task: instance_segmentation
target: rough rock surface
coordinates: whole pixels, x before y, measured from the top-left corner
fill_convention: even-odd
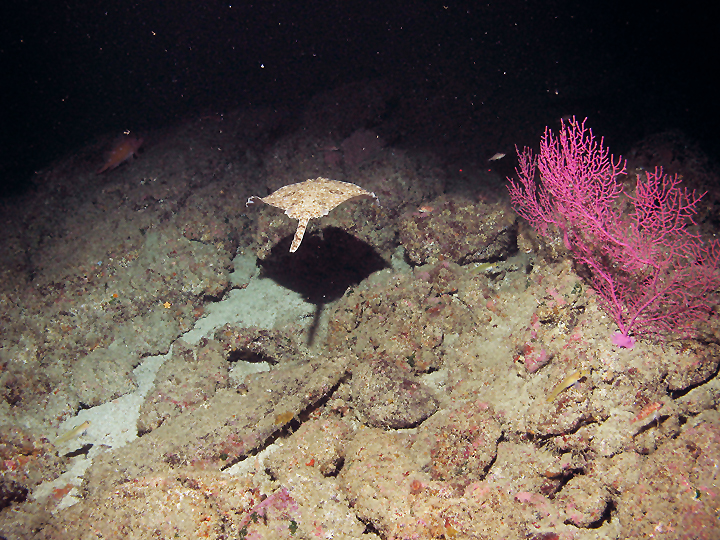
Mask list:
[[[510,208],[481,202],[476,203],[457,197],[442,196],[403,218],[399,225],[400,240],[412,262],[419,265],[441,261],[450,261],[460,264],[490,261],[504,258],[515,249],[517,229],[516,216]]]
[[[290,331],[272,330],[266,329],[241,327],[233,324],[226,324],[215,332],[214,337],[221,345],[229,361],[245,360],[249,361],[262,360],[274,363],[280,363],[291,360],[302,354],[303,349],[297,342],[296,336]]]
[[[676,439],[665,443],[644,461],[637,472],[637,482],[627,486],[620,499],[618,518],[627,537],[640,538],[714,539],[718,537],[718,526],[717,517],[720,506],[720,494],[718,490],[718,469],[720,458],[720,418],[716,411],[709,411],[699,417]]]
[[[483,479],[491,463],[497,458],[497,443],[502,435],[501,424],[493,417],[493,413],[486,404],[479,402],[470,402],[455,405],[435,415],[422,425],[418,431],[418,439],[428,446],[430,460],[425,466],[434,480],[452,481],[458,485],[464,485]],[[413,446],[421,444],[417,441]]]
[[[101,140],[38,173],[33,189],[14,201],[0,201],[0,324],[0,537],[65,540],[84,538],[341,538],[349,540],[408,539],[576,539],[717,538],[720,383],[717,374],[720,327],[716,308],[693,339],[639,339],[632,350],[616,348],[610,338],[616,327],[559,243],[538,238],[511,217],[503,193],[491,192],[513,164],[473,160],[479,147],[457,145],[451,117],[430,118],[423,90],[400,100],[391,86],[362,84],[314,99],[300,127],[284,123],[282,110],[249,110],[187,122],[149,137],[139,160],[97,177]],[[287,254],[294,223],[272,209],[245,212],[246,197],[319,176],[356,183],[377,194],[382,205],[340,206],[310,229],[294,259]],[[315,306],[273,328],[248,327],[212,318],[230,288],[251,290],[267,279]],[[122,414],[89,426],[78,449],[58,458],[57,424],[90,404],[101,404],[81,417],[126,401],[145,402],[138,439],[111,444],[103,429],[119,428],[132,437],[138,426]],[[702,191],[719,182],[688,144],[655,144],[650,137],[636,157],[641,166],[668,165]],[[344,140],[370,125],[388,144],[346,161],[335,157]],[[493,149],[502,130],[508,147],[517,142],[505,116],[464,130],[484,133]],[[252,271],[241,280],[228,276],[235,251],[260,255],[261,276]],[[719,198],[711,191],[698,214],[699,231],[711,234]],[[172,346],[173,353],[151,384],[149,371]],[[453,147],[441,160],[419,148]],[[425,146],[402,143],[433,130]],[[398,111],[413,112],[401,121],[382,120]],[[185,343],[177,339],[200,319]],[[462,173],[449,160],[463,155]],[[304,341],[314,331],[328,340]],[[262,300],[247,303],[263,311]]]
[[[219,389],[229,386],[228,367],[222,348],[218,342],[205,339],[196,347],[191,347],[181,339],[174,343],[171,357],[164,362],[156,376],[157,383],[146,397],[140,411],[137,428],[139,433],[146,433],[158,427],[168,420],[186,411],[194,410],[212,398]]]
[[[115,453],[101,456],[92,481],[106,482],[108,471],[121,469],[138,474],[148,474],[168,464],[173,467],[192,465],[204,468],[224,468],[264,446],[268,440],[309,407],[317,403],[333,389],[345,372],[348,362],[346,358],[338,357],[291,362],[271,371],[249,375],[243,387],[219,390],[200,407],[171,418],[137,441]]]
[[[14,503],[24,502],[31,493],[33,488],[46,479],[58,476],[65,461],[53,452],[53,447],[47,440],[37,439],[30,433],[18,427],[5,424],[0,427],[0,511]]]
[[[470,277],[453,263],[441,263],[415,268],[412,274],[393,274],[389,279],[377,278],[350,292],[338,303],[331,324],[329,346],[338,351],[352,349],[364,362],[376,357],[386,358],[400,365],[405,365],[418,372],[423,372],[441,367],[446,352],[445,335],[463,332],[473,327],[478,317],[473,308],[460,300],[455,294]]]
[[[97,349],[81,359],[72,367],[72,382],[80,402],[85,406],[95,406],[109,399],[114,399],[137,388],[132,378],[132,370],[138,360],[127,357],[122,350],[116,351],[105,349]]]
[[[415,426],[437,411],[438,403],[431,389],[421,382],[411,373],[400,368],[385,359],[360,364],[353,369],[353,377],[351,382],[352,398],[360,418],[367,424],[374,427],[395,428],[407,428]]]
[[[86,494],[83,502],[68,509],[62,522],[52,523],[43,529],[35,538],[74,538],[80,540],[102,538],[140,537],[153,535],[165,538],[218,538],[238,535],[244,518],[260,500],[259,493],[252,493],[252,483],[246,478],[234,478],[216,471],[178,469],[171,472],[163,470],[152,474],[139,476],[118,484],[113,483],[101,484]]]

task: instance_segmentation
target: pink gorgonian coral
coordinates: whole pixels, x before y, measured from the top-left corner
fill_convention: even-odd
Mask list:
[[[569,123],[562,123],[557,137],[547,128],[541,142],[540,153],[536,156],[527,148],[519,152],[518,181],[510,179],[509,191],[514,208],[541,234],[547,237],[555,228],[574,259],[585,271],[588,280],[620,330],[612,336],[613,343],[622,347],[633,347],[634,336],[690,330],[694,322],[707,316],[713,303],[711,296],[720,285],[720,240],[706,242],[691,228],[697,205],[702,196],[681,187],[679,178],[663,175],[662,169],[638,174],[635,194],[625,193],[617,177],[626,172],[623,159],[615,159],[603,145],[603,140],[597,141],[590,130],[573,118]]]

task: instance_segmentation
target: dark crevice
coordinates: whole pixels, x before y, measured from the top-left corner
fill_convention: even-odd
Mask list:
[[[221,466],[221,470],[225,470],[234,465],[259,454],[279,439],[288,437],[298,429],[303,423],[309,419],[314,411],[323,407],[337,390],[342,382],[342,377],[332,388],[317,400],[311,403],[288,421],[278,426],[276,430],[266,438],[264,442],[256,447],[255,449],[240,456],[233,457]]]
[[[604,525],[609,524],[614,512],[615,512],[616,508],[614,501],[610,500],[607,504],[603,513],[597,520],[589,524],[586,528],[593,529],[598,529]]]
[[[265,362],[269,364],[276,364],[277,360],[269,356],[259,352],[249,350],[245,348],[240,348],[236,350],[230,351],[227,357],[227,361],[230,363],[242,362],[257,363]]]

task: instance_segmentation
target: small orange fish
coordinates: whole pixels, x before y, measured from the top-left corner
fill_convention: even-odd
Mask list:
[[[139,149],[143,143],[143,137],[138,138],[134,136],[126,136],[118,140],[111,151],[107,160],[103,167],[98,170],[96,174],[100,174],[104,172],[115,168],[125,161],[126,161],[137,155]]]
[[[660,402],[656,402],[650,404],[645,407],[638,413],[636,417],[632,419],[631,423],[633,423],[644,419],[660,409],[664,404]]]

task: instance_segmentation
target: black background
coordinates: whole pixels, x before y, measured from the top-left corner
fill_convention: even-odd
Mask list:
[[[633,138],[670,127],[682,129],[716,159],[720,153],[718,130],[718,20],[694,3],[573,2],[567,1],[440,2],[431,0],[301,1],[101,1],[65,0],[37,2],[6,0],[0,8],[0,56],[1,90],[0,170],[3,195],[20,192],[34,171],[102,133],[159,127],[203,111],[260,105],[303,106],[314,93],[357,80],[391,77],[409,87],[421,83],[431,88],[458,87],[471,96],[474,87],[492,85],[516,92],[554,95],[604,111],[603,119],[593,126],[620,154]],[[525,104],[517,102],[518,115]]]

